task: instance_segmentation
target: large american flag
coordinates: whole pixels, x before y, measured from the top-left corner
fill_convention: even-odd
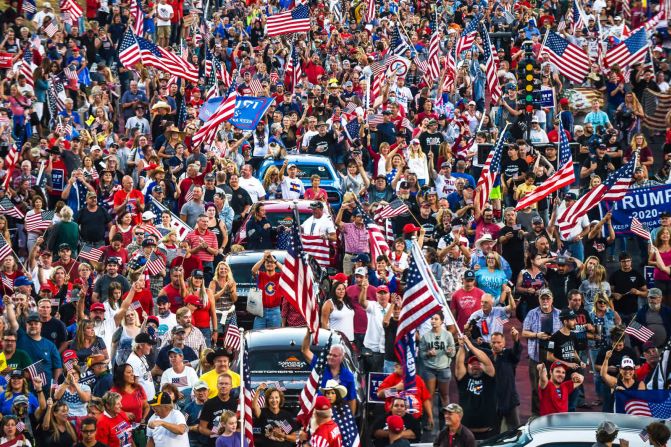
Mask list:
[[[296,86],[299,82],[302,75],[302,69],[298,53],[297,48],[294,41],[292,45],[291,52],[291,57],[289,58],[285,72],[285,76],[289,78],[289,81],[292,87],[292,91],[294,91]]]
[[[5,236],[0,235],[0,261],[4,260],[4,259],[12,254],[12,250],[11,246],[8,241],[3,237]]]
[[[301,239],[303,246],[303,248],[307,254],[311,256],[322,266],[330,266],[330,242],[328,239],[324,239],[322,235],[301,235]]]
[[[384,232],[377,223],[373,220],[369,214],[365,212],[359,203],[357,203],[357,209],[362,213],[364,220],[364,224],[368,233],[371,258],[374,262],[378,256],[384,255],[390,257],[391,251],[386,239]]]
[[[647,240],[651,240],[651,234],[639,220],[635,216],[631,221],[630,228],[631,232]]]
[[[15,218],[20,220],[25,218],[25,216],[16,206],[9,198],[5,197],[0,202],[0,215],[7,215]]]
[[[643,93],[642,101],[644,110],[644,115],[642,118],[644,126],[652,130],[659,131],[665,131],[667,127],[666,122],[666,116],[669,110],[671,110],[671,92],[664,93],[656,92],[648,88],[647,87]]]
[[[392,30],[390,41],[389,48],[392,54],[400,55],[404,55],[407,51],[411,49],[403,36],[402,37],[401,33],[397,22]]]
[[[634,337],[643,343],[644,343],[654,336],[654,332],[645,326],[636,321],[632,321],[629,325],[625,330],[625,333]]]
[[[27,84],[34,88],[34,78],[33,74],[36,66],[33,62],[33,55],[31,47],[27,47],[24,51],[23,59],[20,67],[19,72],[25,76]]]
[[[252,388],[251,377],[249,362],[249,352],[247,344],[242,337],[241,342],[243,346],[242,367],[241,375],[242,381],[242,393],[243,395],[240,400],[241,427],[249,447],[254,447],[253,418],[252,404],[254,396],[254,389]]]
[[[136,36],[132,32],[129,27],[124,34],[118,48],[118,56],[121,63],[127,68],[132,69],[135,64],[143,62],[142,60]]]
[[[366,8],[365,21],[369,23],[373,22],[375,18],[376,8],[376,1],[374,0],[368,0]]]
[[[375,214],[375,219],[390,219],[404,214],[409,212],[409,208],[405,202],[398,197],[387,205],[377,210]]]
[[[559,142],[559,166],[561,167],[532,192],[520,199],[515,210],[520,210],[532,205],[546,197],[550,194],[560,189],[570,185],[575,181],[575,177],[571,149],[560,119],[558,126]]]
[[[502,152],[503,148],[503,141],[507,130],[508,124],[507,124],[495,146],[488,155],[476,187],[476,194],[478,195],[480,207],[484,207],[488,201],[492,189],[497,177],[500,173]]]
[[[456,43],[456,53],[457,59],[462,52],[470,50],[476,38],[478,29],[482,16],[483,15],[479,14],[473,17],[469,23],[465,27]]]
[[[10,146],[10,147],[7,155],[5,159],[5,168],[6,174],[3,182],[3,186],[6,191],[11,185],[10,184],[12,178],[12,173],[17,163],[19,156],[19,151],[15,143]],[[8,200],[6,197],[2,200]]]
[[[60,5],[61,12],[68,12],[70,20],[76,23],[79,18],[83,16],[83,11],[76,0],[63,0]]]
[[[576,28],[581,30],[587,26],[587,20],[583,17],[583,13],[578,3],[578,0],[572,0],[571,10],[569,14],[569,22],[572,26],[572,30],[575,32]]]
[[[629,162],[621,167],[616,171],[610,174],[602,184],[592,189],[586,194],[582,196],[562,213],[557,222],[560,233],[563,238],[567,238],[570,234],[577,221],[596,205],[603,201],[617,201],[622,199],[626,194],[633,181],[633,174],[638,158],[638,153],[636,152]]]
[[[300,409],[296,419],[301,423],[304,428],[308,427],[309,422],[312,414],[317,394],[321,385],[324,369],[326,366],[326,359],[332,343],[332,333],[326,344],[320,353],[318,358],[299,397],[299,403]]]
[[[198,130],[194,135],[192,139],[192,144],[195,146],[209,143],[214,140],[219,126],[233,117],[237,98],[237,86],[235,82],[229,87],[228,96],[224,99],[223,99],[215,111],[210,117]]]
[[[301,314],[305,319],[310,332],[317,333],[319,326],[319,306],[317,301],[315,284],[313,273],[306,254],[303,248],[300,235],[301,231],[296,218],[292,223],[291,234],[289,238],[286,257],[283,265],[279,282],[279,288],[283,292],[284,296]]]
[[[85,244],[80,251],[78,255],[81,258],[92,262],[99,263],[103,255],[103,251],[89,244]]]
[[[442,297],[442,293],[429,269],[425,267],[424,256],[416,241],[412,241],[413,247],[409,259],[409,266],[407,272],[406,287],[403,298],[403,302],[399,318],[396,339],[396,344],[406,335],[415,330],[433,315],[442,310],[444,306],[438,301]],[[448,323],[446,317],[446,324],[454,324]]]
[[[308,6],[304,4],[300,4],[293,9],[292,10],[273,15],[267,18],[266,25],[266,35],[269,37],[286,34],[309,32],[310,28],[310,12]]]
[[[55,213],[54,211],[44,211],[39,213],[35,213],[25,218],[25,230],[28,232],[36,232],[45,230],[49,228],[52,224]]]
[[[161,47],[141,37],[135,37],[138,44],[143,65],[151,66],[158,69],[185,79],[193,83],[198,83],[198,69],[192,64],[184,60],[176,54]]]
[[[591,64],[590,58],[583,49],[561,37],[553,31],[549,31],[549,35],[546,40],[544,49],[549,55],[551,60],[563,75],[577,83],[582,83],[589,72]]]
[[[483,54],[485,61],[486,81],[490,94],[492,104],[498,104],[498,103],[502,96],[502,90],[498,76],[498,59],[497,50],[492,43],[488,32],[483,23],[480,29],[480,34],[483,41]]]
[[[622,68],[629,66],[637,62],[642,62],[647,55],[649,43],[647,37],[645,28],[644,26],[635,31],[629,37],[607,51],[604,62],[609,67],[615,64]]]
[[[440,76],[441,67],[440,66],[440,46],[441,34],[439,31],[435,31],[433,34],[429,44],[429,48],[428,65],[429,68],[428,72],[432,79],[437,80]]]
[[[144,32],[144,14],[142,8],[141,0],[131,0],[130,14],[133,21],[133,32],[138,36],[143,36]]]
[[[171,218],[170,222],[171,228],[177,232],[178,240],[180,241],[184,240],[187,235],[194,229],[189,226],[171,211],[164,205],[156,200],[151,198],[149,205],[157,211],[154,211],[157,216],[157,221],[163,212],[167,212],[170,213]]]

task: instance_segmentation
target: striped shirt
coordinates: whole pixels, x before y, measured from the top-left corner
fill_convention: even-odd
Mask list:
[[[370,252],[368,231],[363,224],[361,228],[357,227],[355,223],[344,223],[342,227],[344,237],[345,253],[355,253],[357,254]]]
[[[201,244],[201,239],[210,247],[217,249],[219,248],[217,238],[215,234],[209,230],[206,230],[202,233],[196,228],[186,236],[185,240],[189,245],[192,250]],[[214,256],[204,249],[200,249],[193,252],[192,256],[197,259],[201,260],[203,262],[213,262]]]

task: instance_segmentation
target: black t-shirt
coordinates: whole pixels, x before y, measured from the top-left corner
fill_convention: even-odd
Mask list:
[[[607,239],[599,234],[597,237],[591,239],[587,237],[584,242],[585,252],[585,258],[590,256],[594,256],[598,258],[601,264],[606,264],[606,249],[610,244]]]
[[[300,427],[295,418],[291,413],[281,408],[278,414],[274,414],[268,408],[263,408],[259,417],[254,421],[255,441],[256,445],[267,447],[292,447],[293,444],[289,442],[276,441],[268,438],[266,434],[268,434],[276,428],[280,428],[283,432],[288,434],[297,431]]]
[[[567,296],[569,291],[573,289],[578,289],[581,283],[575,270],[573,270],[564,275],[559,273],[553,269],[548,269],[545,275],[545,278],[548,284],[548,288],[552,291],[554,298],[553,304],[557,309],[562,309],[568,306],[568,301]]]
[[[592,155],[587,159],[583,163],[581,167],[590,168],[592,161],[596,162],[596,170],[592,173],[599,176],[603,180],[605,180],[609,172],[607,166],[607,164],[611,162],[610,157],[606,154],[600,159],[594,155]]]
[[[372,427],[371,433],[373,433],[373,443],[374,447],[385,447],[389,445],[388,438],[375,438],[374,433],[378,430],[382,430],[386,428],[386,419],[390,414],[385,414],[375,421]],[[410,414],[406,413],[403,418],[405,429],[413,431],[415,435],[415,439],[410,442],[419,442],[421,435],[421,431],[420,420],[416,419]]]
[[[428,218],[424,218],[420,215],[418,215],[417,218],[419,224],[425,231],[425,236],[424,240],[425,245],[435,248],[437,248],[438,239],[436,232],[437,220],[431,214]]]
[[[628,272],[624,272],[620,269],[612,274],[609,280],[611,287],[612,293],[624,294],[619,300],[614,299],[614,307],[617,312],[622,315],[631,315],[637,312],[638,308],[638,296],[628,293],[632,288],[641,289],[646,283],[645,279],[639,272],[632,270]]]
[[[220,425],[220,418],[224,411],[228,410],[236,413],[238,405],[237,399],[230,397],[228,401],[222,401],[218,395],[208,400],[207,400],[203,406],[200,416],[200,421],[206,421],[209,429]],[[216,441],[216,437],[210,439],[210,445],[214,446]]]
[[[513,237],[505,242],[501,244],[502,252],[502,256],[511,264],[511,268],[514,264],[517,267],[512,270],[519,272],[523,266],[524,260],[524,237],[520,237],[519,231],[510,226],[504,226],[498,233],[499,237],[507,235],[509,233],[513,233]],[[517,278],[513,277],[514,281]]]
[[[308,146],[308,153],[310,154],[321,155],[331,157],[333,149],[335,145],[335,140],[331,132],[327,132],[323,137],[318,134],[312,137]]]
[[[95,212],[91,212],[85,207],[80,211],[75,221],[80,225],[80,235],[82,240],[86,242],[95,242],[104,241],[106,226],[110,221],[111,219],[108,213],[100,205]]]
[[[230,203],[230,205],[236,215],[240,215],[246,206],[248,205],[252,206],[253,202],[248,192],[244,188],[240,187],[236,190],[232,191],[232,197]]]
[[[549,349],[557,360],[561,360],[566,362],[575,363],[577,362],[575,346],[576,346],[576,335],[572,332],[568,335],[563,334],[560,330],[551,335],[549,342]],[[569,377],[572,372],[576,370],[572,370],[567,372],[566,377]]]
[[[521,183],[521,176],[527,172],[528,168],[527,162],[519,158],[515,160],[508,160],[503,164],[502,171],[505,176],[506,181],[513,178],[513,184],[517,185]],[[509,191],[510,195],[513,192],[511,187]]]
[[[471,429],[495,427],[498,421],[496,410],[496,380],[484,373],[479,377],[474,377],[467,373],[462,379],[458,381],[459,402],[464,410],[464,415],[462,422],[467,428]]]
[[[424,153],[428,156],[429,152],[432,152],[434,155],[434,160],[438,159],[440,143],[441,145],[445,140],[444,136],[439,132],[433,133],[426,132],[422,132],[418,137],[422,149]]]
[[[588,346],[587,331],[587,324],[593,324],[588,312],[583,308],[578,309],[580,310],[574,311],[576,314],[576,326],[572,333],[575,335],[575,349],[580,352],[586,350]]]
[[[67,330],[65,325],[62,321],[55,318],[51,318],[48,322],[42,322],[41,336],[45,338],[54,343],[57,348],[60,348],[61,344],[67,341]]]

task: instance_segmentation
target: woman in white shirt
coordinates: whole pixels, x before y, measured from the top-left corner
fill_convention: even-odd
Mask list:
[[[324,303],[322,310],[321,323],[321,327],[325,329],[334,330],[342,332],[350,341],[354,341],[354,331],[353,327],[354,319],[354,309],[352,304],[346,294],[346,283],[335,282],[333,288],[332,297]]]

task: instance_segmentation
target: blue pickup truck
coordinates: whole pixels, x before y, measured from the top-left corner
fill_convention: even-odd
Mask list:
[[[330,159],[323,156],[315,155],[286,155],[288,162],[296,165],[298,169],[298,176],[302,181],[306,189],[311,187],[311,176],[315,174],[319,175],[321,179],[320,187],[326,191],[328,195],[328,203],[335,212],[339,211],[342,201],[342,184],[340,174],[337,172]],[[276,166],[280,170],[284,162],[284,159],[265,159],[258,168],[256,175],[258,179],[262,181],[267,170],[271,166]]]

